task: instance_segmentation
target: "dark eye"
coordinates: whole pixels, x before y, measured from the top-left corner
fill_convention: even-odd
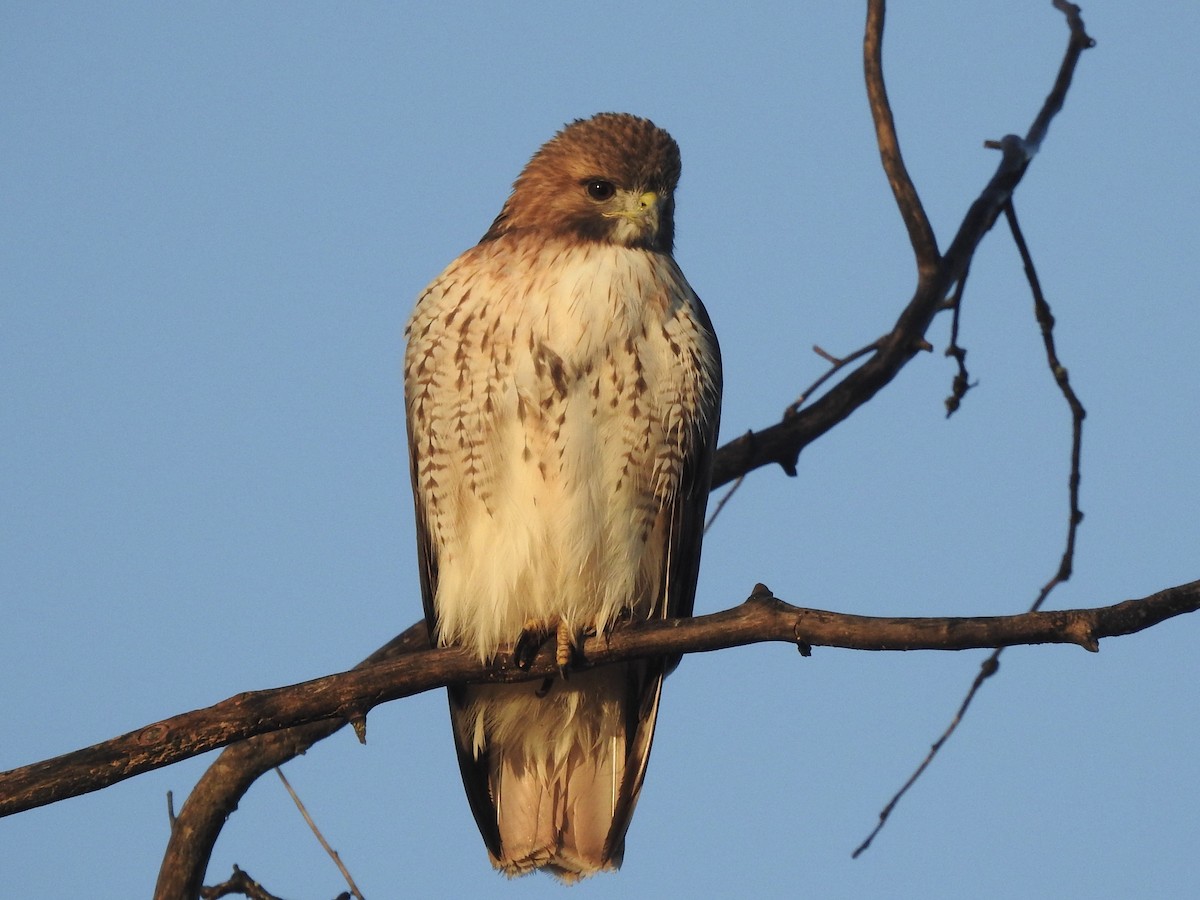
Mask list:
[[[600,179],[592,179],[586,182],[586,190],[589,197],[598,202],[607,200],[613,197],[616,191],[615,187],[611,182]]]

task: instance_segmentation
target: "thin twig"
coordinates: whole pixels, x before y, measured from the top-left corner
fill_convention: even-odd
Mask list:
[[[892,812],[906,793],[920,778],[944,745],[957,728],[976,693],[983,682],[998,670],[998,648],[983,664],[964,700],[958,709],[950,724],[934,743],[926,756],[880,813],[877,824],[852,854],[852,858],[856,858],[866,851],[887,822]]]
[[[789,407],[784,412],[784,419],[797,415],[805,402],[828,380],[839,371],[851,363],[870,353],[878,351],[883,339],[878,339],[843,357],[836,357],[826,351],[818,345],[812,345],[813,352],[831,364],[830,368],[805,389]],[[746,473],[740,477],[744,478]]]
[[[957,371],[952,383],[952,394],[944,400],[947,419],[959,409],[962,400],[970,388],[974,386],[969,379],[969,374],[965,364],[967,352],[958,342],[963,295],[969,272],[969,265],[958,280],[953,298],[949,302],[952,312],[950,340],[944,355],[956,360]]]
[[[722,511],[733,496],[743,484],[746,476],[742,475],[734,483],[721,498],[705,524],[702,534],[706,535]]]
[[[339,854],[332,848],[316,825],[304,804],[284,774],[281,768],[276,766],[274,770],[306,822],[322,847],[334,862],[349,886],[352,896],[360,900],[365,900],[353,879],[348,869],[340,858]]]
[[[1037,321],[1041,331],[1048,366],[1069,408],[1072,419],[1072,440],[1069,481],[1069,510],[1066,546],[1058,570],[1053,577],[1042,589],[1030,610],[1039,610],[1050,592],[1059,584],[1071,577],[1078,525],[1084,520],[1079,504],[1079,493],[1081,478],[1082,429],[1086,411],[1069,381],[1068,372],[1058,358],[1053,335],[1055,320],[1049,305],[1045,298],[1027,245],[1017,219],[1012,200],[1005,206],[1005,215],[1023,263],[1033,296]]]

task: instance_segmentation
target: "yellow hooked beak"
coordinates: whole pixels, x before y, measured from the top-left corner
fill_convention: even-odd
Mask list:
[[[650,210],[652,208],[656,209],[659,200],[657,193],[652,191],[647,191],[640,195],[638,199],[639,208],[644,211]]]
[[[618,227],[618,231],[626,231],[630,233],[621,236],[626,238],[647,233],[656,234],[659,224],[660,198],[656,191],[647,191],[639,194],[629,191],[619,191],[615,199],[618,207],[602,213],[605,217],[626,220]]]

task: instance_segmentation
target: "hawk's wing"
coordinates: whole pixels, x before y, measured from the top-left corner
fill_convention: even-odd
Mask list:
[[[486,761],[477,760],[471,750],[458,740],[456,728],[455,745],[460,771],[471,810],[486,845],[494,858],[500,855],[500,838],[496,814],[488,781],[488,769]],[[437,617],[434,603],[438,580],[438,562],[422,503],[415,499],[417,557],[423,606],[431,646],[437,646]],[[408,439],[411,476],[415,498],[419,498],[418,485],[419,452],[412,431],[412,417],[408,416]],[[448,691],[452,713],[463,706],[463,687],[450,684]]]
[[[708,494],[710,490],[713,458],[719,427],[720,405],[722,387],[719,350],[707,312],[697,298],[695,304],[698,320],[712,342],[716,360],[711,387],[688,426],[679,484],[671,499],[660,513],[669,523],[663,560],[662,595],[657,606],[663,619],[691,616],[693,609],[698,576]],[[643,783],[653,738],[663,678],[678,665],[680,658],[676,656],[639,661],[628,665],[626,716],[626,768],[614,808],[612,825],[605,845],[607,858],[619,866],[623,853],[625,836]]]

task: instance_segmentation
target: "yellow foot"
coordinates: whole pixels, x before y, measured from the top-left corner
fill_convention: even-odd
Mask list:
[[[571,660],[572,652],[572,635],[566,624],[560,620],[557,625],[556,632],[556,663],[563,677],[567,678],[567,668]]]

